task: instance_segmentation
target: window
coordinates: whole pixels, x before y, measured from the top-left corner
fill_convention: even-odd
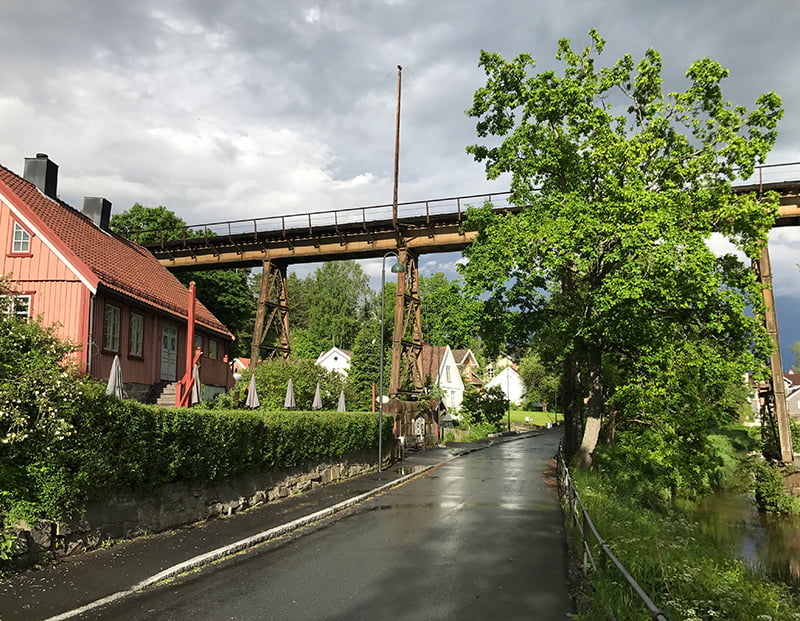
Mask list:
[[[143,315],[135,312],[131,312],[130,317],[129,355],[141,357],[143,353],[143,341],[144,319]]]
[[[104,342],[103,346],[105,350],[113,352],[119,352],[120,324],[120,308],[110,304],[106,304],[104,311]]]
[[[451,376],[451,369],[449,365],[445,368],[446,381],[449,382],[451,382],[452,381]]]
[[[13,315],[26,320],[30,318],[31,302],[31,295],[13,295],[9,296],[3,296],[0,299],[0,307],[5,314]]]
[[[214,339],[209,339],[209,359],[218,359],[218,342]]]
[[[203,339],[202,335],[196,334],[194,336],[194,349],[195,353],[198,348],[202,351],[203,349]]]
[[[12,246],[11,250],[12,254],[22,254],[30,252],[30,235],[20,224],[15,222],[14,224]]]

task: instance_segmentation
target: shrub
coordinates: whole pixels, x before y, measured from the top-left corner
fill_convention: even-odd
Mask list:
[[[500,387],[494,386],[479,392],[473,389],[465,391],[461,409],[462,416],[471,424],[487,423],[496,426],[507,412],[509,403]]]
[[[788,494],[784,484],[782,471],[778,466],[767,461],[758,456],[750,456],[745,463],[752,477],[756,503],[759,509],[771,514],[795,514],[800,513],[800,501]]]
[[[284,410],[284,401],[289,380],[292,380],[294,392],[298,410],[311,409],[317,383],[320,384],[323,409],[336,410],[340,391],[345,390],[346,403],[352,403],[353,392],[346,384],[345,378],[337,372],[330,372],[316,364],[311,360],[303,360],[293,361],[278,358],[260,362],[255,369],[257,391],[261,405],[259,409],[269,411]],[[230,393],[233,402],[243,406],[246,398],[246,392],[252,371],[247,371]]]

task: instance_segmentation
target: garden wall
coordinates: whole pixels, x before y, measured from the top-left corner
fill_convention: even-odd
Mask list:
[[[216,517],[230,515],[246,509],[308,491],[320,486],[358,476],[375,468],[373,452],[364,451],[347,458],[328,460],[307,468],[291,468],[270,472],[240,475],[206,485],[177,482],[167,484],[153,494],[116,494],[107,501],[91,504],[80,518],[63,523],[41,520],[30,527],[17,528],[12,561],[17,568],[29,567],[43,560],[78,554],[97,548],[112,539],[124,539],[157,532]]]

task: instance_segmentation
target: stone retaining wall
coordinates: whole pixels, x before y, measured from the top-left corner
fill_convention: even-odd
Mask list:
[[[20,568],[31,566],[43,560],[83,553],[101,546],[113,539],[124,539],[162,531],[219,516],[228,515],[265,503],[308,491],[317,487],[356,476],[375,469],[374,455],[365,452],[345,459],[327,461],[311,467],[244,475],[208,484],[171,483],[151,495],[135,494],[117,494],[107,501],[89,506],[82,516],[64,523],[42,520],[30,527],[22,523],[17,531],[13,557],[14,565]]]

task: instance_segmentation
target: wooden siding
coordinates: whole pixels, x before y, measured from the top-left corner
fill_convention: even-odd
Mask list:
[[[36,235],[31,235],[29,252],[13,256],[11,248],[15,218],[6,205],[0,202],[0,274],[10,274],[14,290],[31,295],[31,317],[40,317],[45,325],[55,324],[57,335],[61,338],[79,344],[81,348],[76,357],[81,370],[98,379],[106,379],[109,375],[114,354],[120,355],[124,382],[151,385],[158,382],[160,377],[162,324],[166,321],[178,326],[178,349],[177,376],[182,377],[185,367],[186,323],[104,289],[94,296],[66,264]],[[203,338],[202,348],[206,355],[201,362],[201,382],[206,385],[223,386],[231,385],[230,372],[224,359],[227,343],[218,336],[214,337],[218,344],[218,360],[207,358],[210,334],[199,332]],[[104,310],[107,302],[120,308],[119,348],[117,352],[104,350]],[[129,355],[131,311],[138,313],[144,318],[142,352],[140,356]]]
[[[35,235],[31,235],[29,252],[22,255],[11,254],[14,223],[17,222],[8,208],[0,202],[0,274],[10,274],[13,288],[19,292],[31,295],[31,317],[40,317],[44,325],[55,325],[57,335],[61,338],[82,346],[76,357],[82,371],[86,370],[86,340],[90,292],[69,268]]]
[[[177,378],[181,378],[185,371],[186,347],[186,324],[115,295],[106,290],[95,297],[91,375],[96,378],[103,379],[109,376],[114,356],[119,355],[124,383],[153,384],[159,382],[160,378],[162,328],[164,323],[176,325],[178,329]],[[227,379],[230,372],[226,363],[222,358],[225,353],[225,342],[217,338],[219,349],[219,360],[214,360],[204,356],[201,362],[201,384],[220,386],[232,385],[232,379]],[[119,350],[115,352],[104,349],[104,310],[106,304],[112,304],[120,309]],[[138,313],[144,317],[142,356],[129,356],[130,336],[130,318],[131,312]],[[209,335],[201,333],[203,337],[203,351],[207,352]]]

